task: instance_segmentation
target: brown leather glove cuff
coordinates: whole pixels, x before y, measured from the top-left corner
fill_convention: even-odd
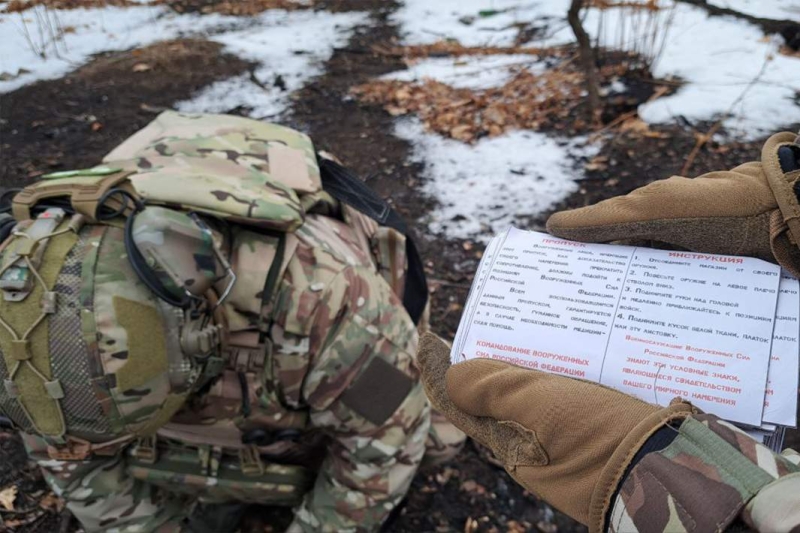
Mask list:
[[[628,466],[648,439],[660,429],[671,422],[684,419],[695,412],[693,406],[675,399],[670,406],[656,412],[642,420],[623,440],[611,457],[602,471],[595,487],[589,509],[590,515],[588,524],[590,532],[601,533],[604,529],[606,515],[610,508],[612,498]]]

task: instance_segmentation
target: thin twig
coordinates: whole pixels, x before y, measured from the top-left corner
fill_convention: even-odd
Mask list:
[[[472,286],[469,284],[450,282],[445,280],[433,278],[428,278],[429,283],[438,285],[459,288],[468,289]]]
[[[707,143],[719,130],[723,124],[731,115],[734,109],[744,98],[747,94],[758,82],[765,72],[767,67],[774,57],[770,54],[766,58],[759,72],[750,82],[736,99],[732,103],[726,111],[720,118],[705,134],[699,134],[695,145],[688,157],[681,171],[681,175],[686,176],[700,151]]]

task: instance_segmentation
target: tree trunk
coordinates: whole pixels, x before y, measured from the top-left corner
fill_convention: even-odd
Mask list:
[[[596,65],[594,53],[589,36],[584,29],[580,19],[580,12],[584,4],[584,0],[572,0],[567,19],[575,35],[578,44],[580,60],[585,76],[589,108],[592,124],[600,124],[601,104],[599,86],[599,78]]]

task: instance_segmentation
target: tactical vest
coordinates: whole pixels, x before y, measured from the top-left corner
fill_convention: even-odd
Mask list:
[[[238,117],[165,113],[104,157],[105,166],[51,175],[15,195],[12,206],[16,226],[0,247],[0,351],[0,375],[5,385],[0,391],[0,409],[20,428],[48,439],[53,458],[80,459],[92,454],[115,453],[135,440],[128,450],[132,476],[214,500],[228,499],[294,505],[312,485],[315,473],[280,440],[250,442],[231,424],[197,435],[195,426],[169,421],[193,392],[211,383],[234,402],[242,375],[263,368],[270,349],[265,339],[275,287],[298,243],[293,234],[308,213],[339,216],[354,229],[374,258],[376,267],[400,298],[415,322],[420,322],[428,300],[422,264],[400,218],[378,197],[333,160],[319,159],[309,138],[294,130]],[[229,254],[221,254],[213,229],[214,219],[233,223]],[[212,224],[199,233],[181,226],[184,220],[169,213],[188,213]],[[192,240],[192,264],[176,267],[174,250]],[[283,432],[304,428],[307,420],[302,412],[283,419]],[[104,346],[104,341],[125,344],[124,354]],[[262,316],[257,330],[243,317]],[[113,294],[121,286],[125,295]]]

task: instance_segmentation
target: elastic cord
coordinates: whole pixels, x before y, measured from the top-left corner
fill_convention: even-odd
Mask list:
[[[187,297],[180,299],[175,298],[164,286],[147,265],[146,261],[133,240],[133,223],[138,210],[129,216],[126,221],[124,233],[124,243],[130,264],[137,275],[142,282],[161,299],[170,305],[184,309],[188,308],[191,300]]]
[[[123,215],[129,206],[129,201],[133,206],[132,211],[126,220],[124,231],[124,245],[128,256],[129,262],[137,276],[145,285],[161,299],[170,305],[184,309],[188,308],[191,302],[189,298],[185,296],[181,299],[174,297],[152,271],[133,240],[133,224],[138,213],[145,209],[144,203],[126,190],[114,188],[109,190],[99,199],[95,215],[98,220],[109,220]],[[106,207],[106,203],[114,194],[123,197],[119,207],[110,211],[103,211]]]

